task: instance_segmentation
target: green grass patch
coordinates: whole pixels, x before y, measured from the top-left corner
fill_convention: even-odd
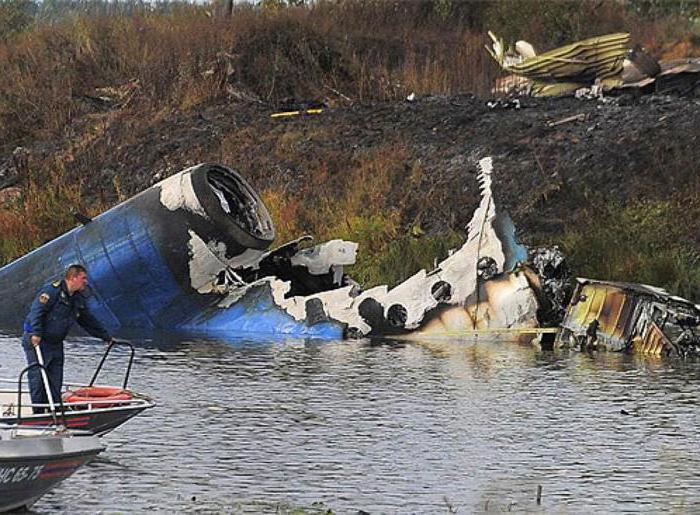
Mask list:
[[[644,283],[662,287],[672,293],[700,303],[700,251],[695,243],[688,239],[688,227],[695,226],[698,214],[678,203],[667,201],[641,201],[628,205],[613,203],[604,204],[597,202],[596,207],[588,210],[588,215],[584,221],[567,230],[561,239],[562,248],[572,260],[578,275],[592,278]]]

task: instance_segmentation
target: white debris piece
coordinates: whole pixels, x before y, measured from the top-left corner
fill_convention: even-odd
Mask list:
[[[192,288],[203,294],[214,292],[219,275],[223,271],[229,271],[233,274],[233,269],[242,268],[259,260],[263,252],[253,249],[249,249],[231,259],[226,258],[226,244],[214,240],[206,242],[191,229],[188,229],[189,239],[188,246],[190,256],[189,265],[190,280]]]
[[[188,247],[190,257],[189,264],[189,269],[190,281],[192,288],[202,294],[212,292],[214,288],[214,278],[226,267],[208,245],[195,232],[190,229],[188,232],[190,236]]]
[[[206,212],[200,203],[194,191],[192,184],[191,171],[197,167],[192,167],[182,172],[165,179],[152,187],[161,189],[160,198],[160,203],[173,212],[178,209],[185,209],[208,219]]]
[[[320,275],[328,273],[332,267],[341,267],[345,265],[351,265],[355,263],[358,245],[357,243],[338,239],[329,241],[325,243],[317,245],[308,249],[299,250],[291,259],[292,265],[301,266],[305,266],[312,275]]]
[[[526,41],[522,40],[518,40],[515,44],[515,48],[516,52],[520,55],[523,60],[526,59],[531,58],[536,56],[536,52],[532,44]]]

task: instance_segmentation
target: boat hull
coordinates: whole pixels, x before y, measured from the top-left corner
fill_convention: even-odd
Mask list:
[[[74,403],[64,402],[65,416],[57,413],[57,422],[69,429],[83,431],[93,435],[102,436],[118,427],[147,409],[155,406],[155,402],[145,396],[135,395],[133,399],[121,401],[89,401]],[[19,425],[23,427],[47,427],[55,424],[55,420],[50,412],[38,414],[31,413],[29,395],[27,391],[23,395],[22,417],[18,421],[16,402],[17,397],[15,392],[8,391],[0,391],[0,424]]]
[[[29,507],[43,495],[95,457],[104,449],[96,437],[39,436],[35,437],[0,441],[0,512]]]
[[[65,427],[72,429],[78,429],[87,431],[94,435],[102,436],[110,432],[149,407],[147,404],[142,406],[95,411],[79,411],[66,413],[65,418]],[[51,414],[41,414],[22,418],[19,424],[23,426],[49,426],[55,424]],[[11,424],[18,424],[17,418],[8,417],[1,417],[0,423]],[[58,416],[58,423],[64,425],[64,417]]]

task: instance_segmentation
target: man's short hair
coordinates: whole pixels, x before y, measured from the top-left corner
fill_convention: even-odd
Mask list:
[[[68,279],[72,278],[82,273],[87,274],[87,269],[83,265],[77,264],[71,264],[67,269],[65,274],[65,278]]]

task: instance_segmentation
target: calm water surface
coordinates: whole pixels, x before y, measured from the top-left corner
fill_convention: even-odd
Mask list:
[[[552,354],[513,344],[478,341],[424,344],[387,342],[232,342],[161,337],[138,343],[131,387],[154,397],[159,405],[106,436],[107,451],[35,505],[38,513],[142,512],[146,511],[283,512],[302,507],[310,512],[322,505],[340,513],[431,513],[501,511],[576,513],[605,512],[700,512],[700,435],[697,403],[700,380],[700,363],[643,359],[619,355]],[[75,337],[66,343],[66,379],[88,381],[104,349],[98,341]],[[0,377],[13,378],[25,361],[18,337],[0,335]],[[127,353],[114,350],[102,383],[120,384]],[[534,502],[538,484],[544,487],[541,507]]]

